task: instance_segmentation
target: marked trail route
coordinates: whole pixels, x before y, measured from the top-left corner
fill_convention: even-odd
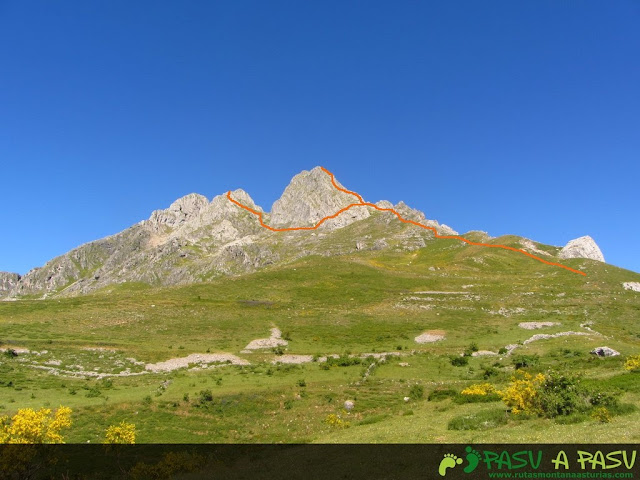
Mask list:
[[[344,212],[354,207],[364,206],[371,207],[377,210],[392,213],[402,222],[414,225],[424,229],[431,230],[438,239],[456,239],[471,245],[492,248],[500,248],[520,253],[546,264],[559,267],[564,269],[581,275],[586,276],[586,273],[558,263],[548,261],[521,249],[503,245],[474,242],[457,235],[440,235],[435,228],[403,217],[395,210],[391,208],[383,208],[371,203],[366,202],[358,193],[347,190],[337,185],[333,174],[323,167],[319,167],[330,176],[332,184],[336,189],[345,193],[352,195],[358,199],[358,203],[353,203],[339,210],[335,213],[325,217],[318,221],[316,225],[307,227],[299,227],[277,228],[265,224],[262,217],[263,213],[253,209],[243,204],[232,198],[231,191],[227,191],[227,198],[233,203],[257,216],[261,226],[274,232],[278,232],[304,230],[315,230],[327,220],[335,218]]]

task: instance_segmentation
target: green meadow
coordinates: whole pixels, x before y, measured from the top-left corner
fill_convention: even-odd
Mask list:
[[[0,415],[13,415],[21,408],[70,406],[73,425],[65,434],[66,442],[101,443],[106,428],[123,420],[136,425],[138,443],[282,442],[286,443],[387,442],[640,442],[640,373],[624,370],[625,359],[640,354],[640,293],[622,289],[622,282],[640,281],[639,274],[589,260],[567,260],[564,264],[587,272],[585,277],[504,250],[465,246],[455,241],[439,240],[412,252],[389,251],[365,252],[333,257],[314,256],[247,275],[221,278],[200,284],[167,288],[125,283],[86,296],[0,302],[0,346],[9,351],[0,357]],[[606,422],[586,410],[558,416],[513,415],[498,397],[470,403],[459,393],[471,384],[488,383],[504,390],[517,368],[532,374],[554,372],[573,377],[584,389],[609,393],[617,399]],[[194,363],[168,372],[149,372],[144,366],[194,354],[229,353],[247,361],[248,365]],[[266,338],[275,326],[289,344],[246,353],[245,347],[254,339]],[[605,345],[622,353],[605,359],[591,354],[591,349]],[[414,338],[427,331],[444,336],[440,341],[418,344]],[[278,362],[289,355],[309,355],[312,359],[296,365]],[[549,322],[553,325],[529,331],[518,325],[523,322]],[[551,334],[571,333],[527,342],[534,334]],[[501,237],[493,242],[516,245],[517,237]],[[494,352],[485,356],[470,356],[476,350]],[[508,345],[517,346],[509,355],[503,350]],[[345,410],[346,400],[353,401],[353,410]],[[326,362],[320,357],[341,356]],[[381,360],[367,354],[385,354]]]

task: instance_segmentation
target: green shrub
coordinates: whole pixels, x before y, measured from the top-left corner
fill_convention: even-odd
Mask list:
[[[199,404],[203,405],[207,403],[209,403],[213,401],[213,395],[211,390],[209,389],[204,389],[206,390],[201,390],[199,393]]]
[[[418,400],[423,398],[424,396],[424,388],[422,385],[416,384],[410,388],[409,395],[409,397],[414,400]]]
[[[614,407],[618,404],[619,400],[619,392],[595,391],[591,391],[589,394],[589,401],[592,406],[597,407]]]
[[[539,357],[536,353],[532,355],[518,355],[513,357],[512,362],[515,368],[518,369],[532,367],[539,363]]]
[[[430,392],[428,396],[428,401],[441,401],[447,398],[455,398],[459,393],[455,390],[447,388],[440,388]]]
[[[297,381],[297,385],[300,387],[306,387],[306,381],[304,379],[300,379]]]
[[[450,361],[451,365],[456,366],[464,366],[468,365],[468,357],[466,356],[451,356]]]
[[[101,388],[105,389],[109,389],[113,387],[113,383],[112,379],[108,378],[105,378],[101,380]]]
[[[503,355],[507,353],[508,352],[507,348],[503,347],[502,347],[498,350],[498,354],[501,355]]]
[[[101,391],[95,387],[91,387],[85,395],[85,397],[91,398],[95,398],[100,396],[101,395]]]
[[[468,356],[466,357],[472,356],[473,353],[478,351],[479,349],[477,343],[473,342],[464,350],[463,356]]]
[[[587,391],[579,385],[578,379],[551,371],[546,377],[540,388],[537,401],[540,409],[543,415],[551,418],[561,415],[568,415],[578,412],[583,412],[590,408],[589,396]]]
[[[489,367],[484,367],[482,374],[483,378],[486,380],[490,378],[491,377],[496,376],[500,373],[498,369],[496,367],[492,366],[487,366]]]
[[[351,357],[347,354],[344,354],[337,358],[332,357],[328,357],[326,364],[331,367],[332,366],[344,367],[356,365],[360,365],[363,361],[357,357]]]

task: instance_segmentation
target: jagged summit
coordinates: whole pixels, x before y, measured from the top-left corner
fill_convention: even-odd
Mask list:
[[[316,167],[309,171],[304,171],[294,176],[279,199],[273,204],[270,217],[272,226],[281,227],[314,225],[323,218],[333,214],[351,204],[360,202],[357,197],[339,190],[332,184],[330,176],[320,167]],[[369,217],[369,210],[365,207],[354,207],[337,218],[326,222],[325,228],[338,228]],[[344,189],[341,185],[336,179],[336,184]]]
[[[156,230],[165,225],[169,227],[176,227],[189,221],[198,215],[198,213],[209,205],[209,201],[205,196],[195,193],[191,193],[174,201],[166,210],[155,210],[149,219],[149,225]]]

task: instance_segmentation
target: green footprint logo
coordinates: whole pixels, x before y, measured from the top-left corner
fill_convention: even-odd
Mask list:
[[[470,446],[467,446],[465,450],[467,453],[466,458],[468,465],[462,470],[466,473],[470,473],[474,471],[478,466],[481,459],[481,454]]]
[[[453,468],[462,463],[463,459],[456,456],[452,454],[445,454],[443,459],[440,463],[439,468],[439,474],[444,477],[448,469]]]

